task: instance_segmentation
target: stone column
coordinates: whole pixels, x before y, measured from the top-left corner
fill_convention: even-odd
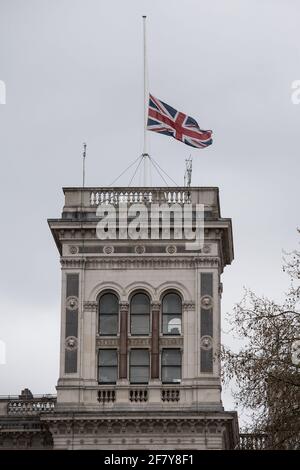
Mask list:
[[[160,302],[154,302],[151,304],[152,310],[152,330],[151,353],[151,379],[159,379],[159,337],[160,327],[159,323],[160,313]]]
[[[127,366],[128,344],[128,318],[129,302],[120,302],[120,336],[119,359],[119,379],[127,379]]]

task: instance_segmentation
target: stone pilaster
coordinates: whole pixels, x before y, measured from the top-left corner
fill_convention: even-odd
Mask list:
[[[159,323],[160,315],[160,302],[152,302],[151,306],[152,310],[152,328],[151,351],[151,379],[159,379],[159,333],[160,327]]]
[[[119,360],[119,379],[127,379],[127,361],[128,339],[128,318],[129,302],[120,302],[120,337]]]

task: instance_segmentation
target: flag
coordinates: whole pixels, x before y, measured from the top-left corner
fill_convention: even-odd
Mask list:
[[[178,111],[169,105],[161,101],[150,94],[149,97],[149,103],[148,114],[147,129],[156,132],[173,137],[182,142],[193,147],[200,148],[206,147],[212,144],[212,130],[202,130],[199,126],[195,119],[183,113]]]

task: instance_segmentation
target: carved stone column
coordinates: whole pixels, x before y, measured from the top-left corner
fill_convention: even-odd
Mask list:
[[[159,379],[159,330],[160,304],[159,302],[154,302],[151,304],[152,310],[152,327],[151,362],[151,379]]]
[[[129,306],[128,302],[120,302],[120,337],[119,360],[119,379],[127,379],[127,366],[128,344],[128,314]]]

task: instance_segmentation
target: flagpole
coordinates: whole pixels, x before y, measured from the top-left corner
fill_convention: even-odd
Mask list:
[[[143,15],[143,68],[144,68],[143,72],[144,78],[144,143],[143,147],[144,169],[144,186],[148,186],[147,170],[148,172],[147,164],[148,164],[147,141],[147,108],[148,104],[147,83],[147,60],[146,52],[147,54],[146,39],[146,15]]]

